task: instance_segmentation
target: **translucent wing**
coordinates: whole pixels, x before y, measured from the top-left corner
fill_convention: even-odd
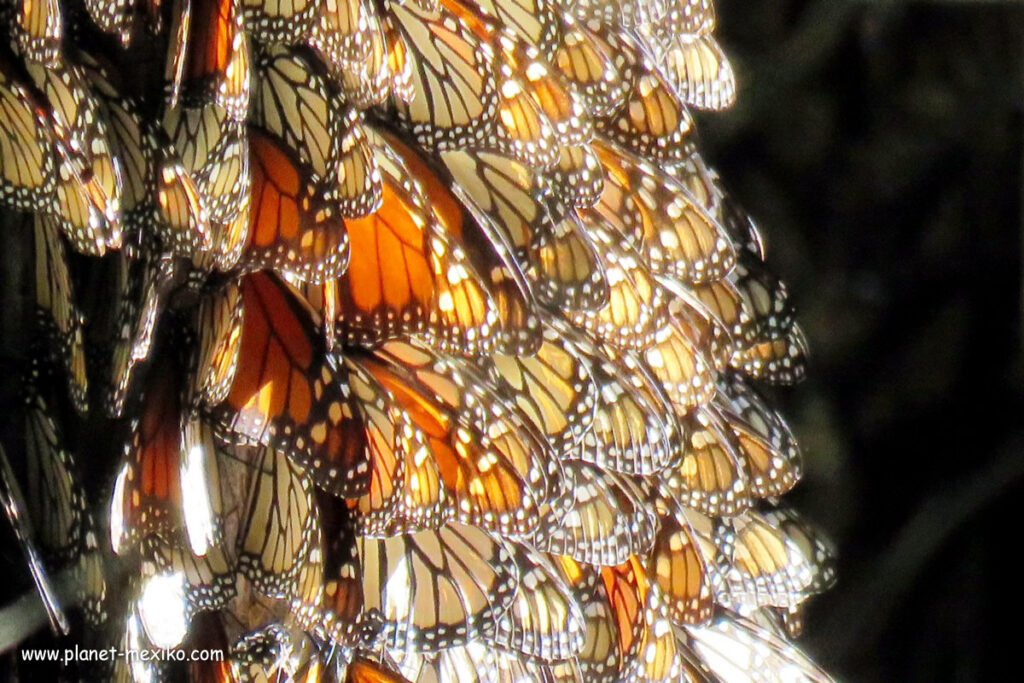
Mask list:
[[[438,529],[382,539],[360,538],[357,545],[363,572],[364,624],[391,648],[430,651],[464,643],[481,633],[493,632],[495,618],[511,604],[519,583],[514,564],[501,544],[485,532],[475,527],[452,523]]]
[[[292,594],[317,523],[311,482],[298,466],[291,462],[283,451],[260,446],[254,458],[238,539],[237,551],[239,571],[249,579],[257,590],[271,596],[288,597]]]

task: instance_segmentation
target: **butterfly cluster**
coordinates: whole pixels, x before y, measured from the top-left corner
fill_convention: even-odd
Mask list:
[[[802,378],[808,349],[783,284],[765,267],[762,234],[697,153],[692,109],[722,110],[736,98],[734,73],[714,36],[716,13],[707,0],[2,0],[6,39],[0,43],[0,220],[25,247],[22,291],[2,291],[3,300],[27,299],[32,338],[16,421],[4,432],[2,494],[54,623],[91,646],[124,650],[221,648],[222,661],[118,660],[71,673],[85,679],[231,681],[640,681],[829,680],[794,644],[805,600],[834,581],[828,542],[780,500],[801,478],[800,447],[757,385],[790,384]],[[75,597],[60,600],[46,588],[54,573],[71,576]]]

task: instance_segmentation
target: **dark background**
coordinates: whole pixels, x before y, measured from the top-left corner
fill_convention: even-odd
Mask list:
[[[785,409],[804,445],[808,474],[793,496],[798,505],[830,533],[840,546],[840,583],[811,606],[804,643],[838,678],[851,681],[1018,680],[1021,648],[1024,565],[1015,557],[1024,539],[1024,434],[1021,291],[1022,112],[1024,108],[1024,3],[853,2],[849,0],[719,0],[719,36],[734,60],[740,82],[739,103],[730,113],[700,117],[704,148],[736,196],[759,220],[768,237],[769,260],[789,283],[813,350],[809,381],[783,394]]]

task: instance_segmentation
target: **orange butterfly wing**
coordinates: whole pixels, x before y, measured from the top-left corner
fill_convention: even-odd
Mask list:
[[[291,273],[304,280],[319,282],[336,278],[345,272],[349,261],[349,243],[344,221],[318,194],[309,171],[286,149],[272,138],[255,128],[249,127],[250,166],[252,177],[249,241],[245,258],[250,268],[268,268]]]
[[[363,658],[357,658],[348,665],[346,683],[408,683],[408,679],[396,672],[389,670],[382,665]]]
[[[179,370],[169,357],[164,356],[150,369],[143,395],[142,413],[132,424],[130,441],[125,447],[126,461],[116,480],[111,513],[111,537],[115,551],[121,553],[150,533],[168,533],[180,523],[181,496],[180,468],[182,419],[182,402],[177,380]]]
[[[334,298],[338,334],[346,341],[365,344],[412,333],[422,334],[441,347],[466,352],[492,344],[491,332],[497,321],[497,313],[487,288],[454,237],[449,234],[425,187],[417,181],[416,168],[407,166],[382,137],[375,140],[383,182],[383,199],[378,209],[363,217],[346,221],[352,245],[352,259],[347,272],[338,282],[325,287],[325,296]]]
[[[310,466],[319,485],[338,495],[359,495],[365,487],[369,469],[362,443],[352,438],[355,431],[346,380],[327,351],[322,337],[315,327],[311,314],[288,287],[269,273],[253,273],[242,279],[243,317],[238,366],[227,399],[212,410],[219,425],[249,443],[263,443],[287,452],[305,466]]]

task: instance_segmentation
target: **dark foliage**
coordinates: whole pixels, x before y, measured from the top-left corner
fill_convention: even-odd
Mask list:
[[[1017,627],[1019,572],[1012,557],[1020,536],[1024,487],[1021,285],[1022,106],[1024,102],[1024,7],[1010,3],[874,3],[729,0],[719,5],[723,41],[736,59],[741,82],[739,105],[731,114],[702,121],[708,153],[741,200],[759,216],[770,238],[770,260],[790,281],[815,353],[808,383],[784,396],[804,445],[810,470],[797,496],[806,512],[824,524],[841,546],[840,584],[812,605],[806,643],[838,677],[848,680],[978,680],[998,678],[1018,656]]]

